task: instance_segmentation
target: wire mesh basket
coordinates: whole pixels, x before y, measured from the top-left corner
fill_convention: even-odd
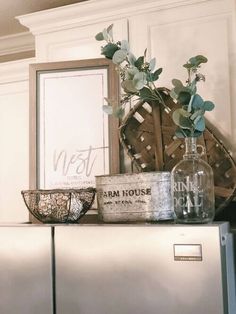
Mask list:
[[[63,189],[41,190],[25,190],[21,191],[24,201],[30,213],[37,219],[41,222],[46,223],[77,223],[81,217],[85,215],[86,213],[91,207],[95,197],[96,190],[93,188],[88,188],[84,189]]]

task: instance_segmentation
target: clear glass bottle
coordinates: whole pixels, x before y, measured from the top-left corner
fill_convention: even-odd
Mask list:
[[[215,213],[214,181],[212,169],[209,164],[202,160],[200,155],[196,149],[201,145],[197,145],[195,137],[187,137],[185,140],[185,153],[182,160],[173,168],[171,173],[172,193],[176,218],[176,223],[208,223],[213,221]]]

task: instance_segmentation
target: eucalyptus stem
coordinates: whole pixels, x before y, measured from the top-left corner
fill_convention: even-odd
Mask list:
[[[156,61],[154,58],[147,62],[147,49],[145,49],[144,54],[136,58],[134,54],[131,54],[129,42],[125,40],[115,42],[113,38],[113,31],[112,33],[113,23],[101,32],[97,33],[95,37],[97,41],[105,41],[106,45],[101,47],[101,54],[112,61],[116,66],[117,71],[120,77],[123,90],[125,95],[121,99],[121,104],[123,105],[127,102],[134,96],[139,96],[139,98],[143,100],[157,102],[164,107],[164,110],[169,114],[171,110],[166,104],[154,83],[154,82],[158,80],[163,68],[155,69]],[[112,106],[112,101],[108,99],[108,104]],[[112,112],[109,108],[105,108],[107,111]],[[117,103],[115,107],[118,107]]]
[[[151,82],[152,87],[153,85],[153,90],[151,87],[150,89],[154,96],[154,97],[157,96],[157,100],[162,104],[165,109],[166,112],[169,113],[171,112],[171,110],[165,103],[161,95],[153,82]]]
[[[189,86],[191,83],[191,69],[187,69],[188,75],[188,77],[187,82]]]
[[[191,109],[193,100],[194,99],[194,95],[191,95],[191,96],[188,106],[188,112],[191,112],[192,107]]]

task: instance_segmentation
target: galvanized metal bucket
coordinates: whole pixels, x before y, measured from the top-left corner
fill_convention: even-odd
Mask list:
[[[113,175],[96,176],[96,184],[98,207],[98,211],[101,217],[104,222],[137,222],[144,221],[149,222],[167,220],[172,220],[174,216],[173,206],[171,194],[171,185],[170,172],[147,172],[145,173],[133,173]]]

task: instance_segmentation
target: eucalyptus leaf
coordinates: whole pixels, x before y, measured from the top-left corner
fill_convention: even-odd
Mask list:
[[[163,69],[164,68],[158,68],[154,73],[158,74],[159,75],[162,73]]]
[[[174,79],[173,78],[172,83],[175,87],[182,88],[183,87],[183,83],[179,80],[178,79]]]
[[[153,73],[147,73],[147,81],[152,82],[153,82],[159,79],[159,75],[162,71],[161,67],[160,69],[157,70]]]
[[[180,86],[182,85],[178,85],[174,87],[174,90],[177,95],[179,95],[181,93],[187,93],[189,94],[189,98],[188,102],[190,100],[192,93],[190,88],[188,87],[182,86],[184,85]],[[185,102],[184,104],[186,104]]]
[[[100,33],[96,34],[95,39],[98,41],[103,41],[104,39],[103,33],[102,32],[98,32]]]
[[[121,50],[127,50],[125,51],[129,52],[130,48],[129,44],[127,40],[122,40],[121,43]]]
[[[113,114],[113,107],[109,105],[103,105],[102,107],[104,112],[108,114],[109,115]]]
[[[196,67],[197,65],[197,59],[195,57],[191,57],[189,60],[189,62],[191,65],[192,66]]]
[[[117,104],[117,100],[112,99],[105,97],[104,96],[104,100],[108,103],[108,105],[113,107],[114,105],[114,107],[117,106],[118,102]]]
[[[151,72],[155,69],[156,63],[156,58],[152,58],[149,63],[149,69]]]
[[[162,72],[163,69],[162,68],[158,68],[153,74],[153,81],[156,81],[159,77],[159,76]]]
[[[196,60],[200,63],[207,63],[208,59],[204,56],[202,55],[199,55],[195,56]]]
[[[189,118],[188,118],[190,114],[188,112],[181,108],[179,108],[175,110],[172,115],[173,120],[175,123],[175,124],[184,129],[192,129],[192,124]]]
[[[170,91],[170,95],[172,98],[177,100],[178,96],[179,95],[175,93],[175,88],[174,88]]]
[[[178,94],[178,99],[177,99],[180,104],[187,105],[189,102],[191,98],[191,93],[189,91],[183,90],[184,91],[180,91]],[[175,87],[175,91],[176,93],[176,89]]]
[[[204,131],[205,127],[205,120],[203,116],[200,116],[196,118],[194,122],[195,128],[195,130],[202,131],[200,132]]]
[[[144,62],[144,56],[141,56],[135,61],[134,65],[139,69],[141,69],[142,66]]]
[[[200,73],[197,73],[196,76],[196,81],[200,81],[201,80],[205,82],[205,80],[206,80],[204,75]]]
[[[121,107],[120,106],[116,108],[115,108],[113,112],[113,114],[115,117],[120,119],[123,118],[124,114],[125,114],[125,110]]]
[[[108,29],[104,29],[102,33],[103,33],[104,40],[108,41],[109,40],[109,36],[107,30]]]
[[[133,79],[134,84],[135,88],[139,90],[143,88],[147,83],[147,78],[146,73],[142,72],[137,72],[139,73],[136,73]]]
[[[134,84],[134,81],[132,80],[126,80],[122,82],[121,85],[125,92],[130,93],[136,93],[138,91]]]
[[[202,135],[203,131],[194,130],[194,132],[188,136],[197,137],[198,137]]]
[[[195,94],[193,97],[192,106],[193,109],[204,109],[204,102],[202,98],[199,94]]]
[[[209,101],[205,101],[203,106],[204,108],[204,110],[208,111],[212,111],[213,110],[215,106],[213,102]]]
[[[146,87],[142,87],[144,88],[140,89],[139,94],[140,92],[140,98],[147,101],[152,101],[156,99],[154,95],[153,96],[153,92],[148,88]]]
[[[118,50],[114,53],[112,60],[114,64],[120,64],[124,61],[126,60],[127,55],[127,51],[122,49]]]
[[[154,80],[154,78],[153,73],[148,72],[147,74],[146,72],[146,76],[147,82],[153,82]]]
[[[191,113],[190,113],[186,110],[183,108],[178,108],[177,110],[179,111],[180,115],[184,117],[188,117],[188,119],[191,115]]]
[[[191,130],[192,128],[192,124],[188,117],[182,114],[182,108],[175,110],[172,115],[173,120],[175,123],[175,124],[184,129],[188,129]]]
[[[192,128],[192,124],[188,118],[184,117],[180,117],[180,120],[179,125],[181,128],[191,130]]]
[[[190,119],[193,121],[198,117],[203,115],[204,114],[204,110],[199,110],[195,111],[191,116]]]
[[[113,38],[113,24],[112,24],[108,26],[107,29],[107,33],[109,34],[110,38]]]
[[[190,58],[189,61],[192,66],[197,67],[202,63],[206,63],[208,60],[207,58],[201,55],[197,55],[197,56]]]
[[[102,47],[102,49],[101,54],[105,56],[106,58],[111,59],[113,58],[114,53],[120,49],[117,45],[112,43],[108,43],[106,46]]]
[[[175,132],[175,135],[179,138],[185,138],[186,137],[188,133],[185,133],[189,130],[184,130],[179,127],[178,127]]]
[[[187,69],[191,69],[193,67],[192,64],[188,63],[184,64],[183,67],[185,67]]]
[[[152,75],[151,73],[152,81],[155,81],[159,79],[159,75],[157,71],[155,71]]]
[[[128,60],[132,67],[133,66],[135,65],[136,58],[133,53],[129,52],[128,57],[127,55],[128,59]]]
[[[196,117],[194,121],[194,122],[195,127],[200,120],[201,120],[202,116],[200,115]]]
[[[135,67],[134,66],[129,68],[128,68],[126,72],[127,79],[133,80],[132,79],[134,78],[135,74],[139,73],[139,70]]]
[[[188,137],[198,137],[202,135],[202,132],[201,131],[193,130],[189,130],[185,129],[184,132],[185,132],[185,136]]]

